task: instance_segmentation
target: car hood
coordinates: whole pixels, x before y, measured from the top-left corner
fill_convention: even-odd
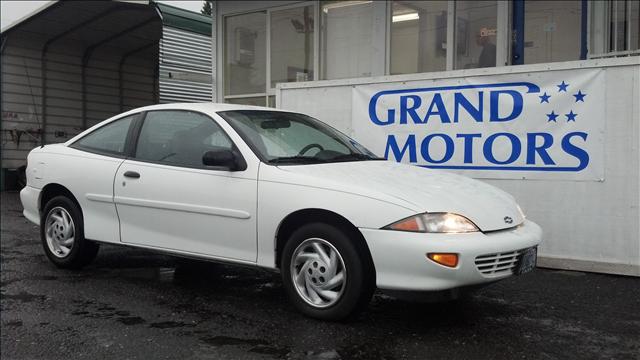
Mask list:
[[[463,215],[472,221],[483,231],[493,231],[512,227],[522,223],[524,219],[513,197],[504,191],[480,181],[438,170],[434,170],[388,161],[359,161],[309,165],[279,166],[281,170],[297,174],[308,185],[355,193],[370,197],[378,197],[401,206],[412,208],[416,213],[427,212],[448,212]]]

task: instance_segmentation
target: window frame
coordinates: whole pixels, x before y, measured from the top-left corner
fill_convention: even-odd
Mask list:
[[[512,44],[511,41],[513,31],[511,27],[513,19],[511,14],[513,5],[513,0],[508,1],[496,0],[496,67],[508,66],[513,65],[511,57]],[[447,0],[447,16],[446,39],[447,46],[444,70],[428,72],[432,73],[446,71],[459,71],[464,69],[456,69],[456,47],[457,35],[455,32],[457,28],[456,20],[457,18],[457,8],[456,0]],[[387,1],[386,20],[385,75],[391,76],[391,27],[393,19],[393,4],[394,0]],[[418,73],[404,73],[396,75],[409,75]],[[455,44],[450,47],[449,44]]]
[[[276,96],[276,88],[271,86],[271,12],[311,6],[313,11],[314,21],[314,26],[313,67],[313,81],[319,80],[319,69],[320,65],[319,50],[320,50],[319,37],[320,26],[318,18],[320,16],[319,11],[319,1],[315,0],[309,0],[286,5],[273,7],[263,7],[252,9],[248,11],[232,12],[218,15],[216,19],[219,37],[216,52],[216,61],[218,72],[218,78],[224,80],[226,75],[225,70],[226,53],[225,52],[225,23],[227,18],[235,16],[261,12],[265,12],[266,20],[265,24],[266,28],[265,37],[266,42],[265,47],[266,51],[265,72],[265,92],[229,95],[225,94],[224,81],[218,81],[217,84],[218,101],[226,103],[226,100],[261,97],[265,99],[265,107],[269,107],[270,97]],[[275,104],[277,107],[277,100]]]
[[[173,167],[183,169],[194,169],[214,171],[220,171],[229,172],[229,169],[223,167],[200,165],[202,166],[191,166],[167,163],[165,162],[140,159],[135,156],[140,136],[142,132],[142,127],[148,114],[152,112],[185,112],[192,113],[204,116],[214,123],[222,132],[231,144],[231,151],[237,156],[240,163],[245,165],[239,170],[233,172],[243,172],[247,170],[246,161],[245,157],[226,130],[213,117],[206,113],[201,111],[188,109],[155,109],[142,112],[138,122],[133,131],[131,139],[131,145],[126,159],[142,163],[147,163]]]
[[[387,1],[386,42],[386,52],[385,75],[395,76],[396,75],[405,75],[421,73],[426,73],[425,72],[403,73],[391,74],[392,60],[391,56],[393,17],[393,10],[394,0]],[[455,7],[454,3],[450,1],[444,0],[447,4],[447,25],[445,29],[445,39],[447,43],[454,43],[453,38],[453,29],[448,26],[449,23],[453,17],[449,15],[454,11]],[[450,54],[448,47],[445,51],[445,68],[441,70],[431,71],[426,72],[428,73],[453,70],[453,54]],[[449,38],[451,35],[451,41]]]
[[[318,80],[327,81],[338,81],[357,78],[366,78],[390,75],[390,43],[391,1],[384,1],[370,0],[372,7],[372,22],[374,25],[371,30],[372,46],[372,53],[383,51],[382,56],[372,56],[371,71],[370,76],[358,76],[327,79],[326,75],[327,69],[326,59],[327,57],[326,47],[327,39],[322,33],[323,18],[322,11],[322,0],[316,0],[317,16],[317,21],[313,20],[318,24],[318,45],[317,49],[318,59],[318,78],[314,77],[314,81]]]
[[[78,150],[94,154],[116,158],[125,159],[129,156],[133,137],[141,117],[144,112],[138,112],[136,113],[124,115],[110,121],[106,122],[90,132],[77,139],[68,145],[68,147]],[[80,141],[100,130],[110,125],[130,117],[133,117],[130,124],[125,137],[124,149],[121,153],[117,152],[107,151],[85,146],[79,144]]]
[[[513,43],[511,47],[511,60],[510,65],[521,65],[544,64],[571,61],[583,60],[587,59],[588,44],[590,35],[588,30],[590,21],[589,19],[591,10],[586,1],[587,0],[575,0],[580,2],[579,40],[580,54],[578,59],[564,60],[557,60],[548,62],[532,63],[525,63],[525,37],[524,30],[526,22],[526,2],[531,0],[523,0],[522,2],[512,3],[512,26],[511,30],[513,35]]]
[[[269,107],[269,97],[276,96],[274,108],[278,109],[279,101],[277,88],[270,88],[271,76],[270,72],[271,64],[271,49],[270,45],[271,37],[271,12],[276,11],[308,6],[312,6],[314,15],[314,51],[313,82],[321,80],[320,76],[323,71],[321,48],[321,0],[309,0],[290,4],[272,7],[261,6],[247,10],[235,11],[217,14],[216,23],[218,37],[216,41],[216,75],[218,79],[225,79],[225,39],[224,24],[227,17],[260,12],[266,12],[266,32],[265,91],[251,94],[228,95],[224,93],[224,81],[216,81],[217,102],[223,102],[227,100],[258,97],[265,97],[265,107]],[[513,6],[512,1],[503,1],[497,0],[497,10],[496,67],[512,65],[511,53],[512,21],[511,11]],[[380,21],[384,22],[383,33],[376,37],[383,42],[376,45],[381,46],[384,50],[381,67],[381,73],[374,71],[371,76],[390,76],[390,52],[391,48],[390,39],[392,16],[392,5],[390,1],[386,1],[384,5],[379,5],[378,11],[382,11],[384,6],[384,17],[374,11],[374,17],[380,17]],[[456,6],[455,1],[448,0],[447,37],[447,43],[454,43],[455,16]],[[455,70],[455,46],[447,49],[445,72]]]
[[[612,14],[612,8],[618,9],[618,2],[596,2],[588,1],[587,6],[587,27],[585,30],[587,34],[587,40],[584,45],[586,58],[591,59],[611,58],[616,57],[635,56],[640,54],[640,46],[635,49],[630,49],[631,45],[631,28],[629,25],[631,22],[631,11],[627,11],[626,17],[627,27],[625,32],[627,40],[624,46],[627,49],[619,50],[614,46],[617,41],[617,33],[611,34],[612,21],[616,19],[614,29],[618,27],[617,14]],[[633,0],[625,0],[625,6],[629,6]],[[614,36],[614,44],[612,44],[611,37]],[[615,49],[611,49],[613,45]]]
[[[275,95],[276,87],[271,87],[271,17],[273,12],[299,8],[310,7],[312,8],[313,20],[313,41],[314,41],[312,50],[313,52],[313,58],[312,65],[313,77],[310,81],[314,81],[319,80],[319,40],[319,31],[320,29],[318,16],[320,16],[318,11],[319,5],[319,1],[305,1],[303,2],[287,5],[266,9],[267,13],[267,20],[266,24],[267,28],[266,39],[266,62],[267,70],[266,77],[267,81],[266,86],[266,94],[267,98],[266,103],[268,107],[268,97]]]

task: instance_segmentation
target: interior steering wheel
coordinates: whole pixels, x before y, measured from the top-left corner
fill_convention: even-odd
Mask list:
[[[314,148],[318,148],[321,151],[325,150],[324,149],[321,145],[316,143],[313,143],[306,146],[302,149],[300,151],[297,156],[301,156],[310,150]]]

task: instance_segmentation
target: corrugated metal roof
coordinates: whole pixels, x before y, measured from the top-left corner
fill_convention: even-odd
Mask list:
[[[160,10],[163,16],[163,22],[165,25],[210,36],[211,34],[212,19],[205,15],[176,7],[152,1],[138,1],[116,0],[123,3],[144,4],[142,5],[151,3],[157,6]],[[27,14],[6,28],[2,30],[2,36],[9,32],[14,28],[32,19],[51,7],[59,5],[61,1],[53,1],[44,5]]]
[[[187,10],[172,6],[160,3],[155,3],[161,12],[163,17],[163,21],[164,25],[201,34],[208,36],[211,36],[212,32],[212,19],[208,16]]]

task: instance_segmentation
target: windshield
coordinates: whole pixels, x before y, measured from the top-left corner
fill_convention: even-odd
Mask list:
[[[252,110],[238,110],[218,113],[234,127],[264,162],[276,164],[300,164],[348,161],[380,160],[375,155],[352,139],[327,125],[311,117],[301,114],[274,111]]]

